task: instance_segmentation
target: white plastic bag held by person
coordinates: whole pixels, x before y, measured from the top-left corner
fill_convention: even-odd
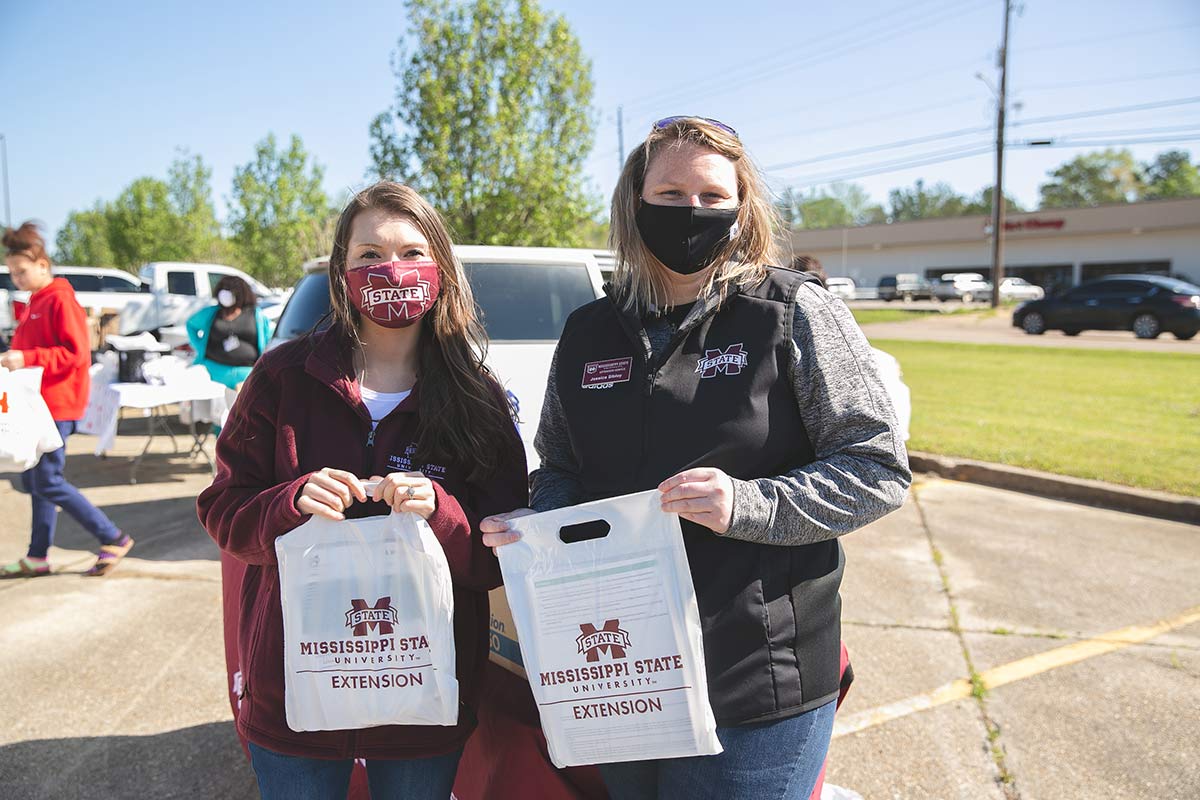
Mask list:
[[[0,368],[0,472],[25,471],[35,466],[43,454],[57,450],[65,444],[41,395],[42,367],[34,367],[11,371]]]
[[[451,577],[445,554],[427,523],[412,512],[385,516],[336,522],[316,517],[276,540],[284,630],[285,711],[288,725],[295,731],[344,730],[395,724],[455,725],[459,716]]]
[[[699,614],[677,515],[662,512],[658,491],[649,491],[518,518],[511,521],[521,540],[499,548],[499,558],[524,661],[553,762],[559,767],[612,762],[714,754],[721,752],[707,690]]]

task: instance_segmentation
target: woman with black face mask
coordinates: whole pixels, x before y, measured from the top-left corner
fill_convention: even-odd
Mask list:
[[[894,413],[864,337],[845,306],[804,273],[775,267],[771,201],[735,130],[712,119],[674,116],[660,120],[626,162],[612,201],[611,240],[618,264],[607,297],[582,307],[569,317],[555,354],[536,442],[542,465],[532,478],[532,507],[538,511],[654,488],[661,492],[663,511],[679,514],[700,612],[710,698],[724,751],[720,755],[600,765],[613,798],[807,799],[818,778],[830,739],[839,684],[840,599],[838,593],[845,559],[838,538],[900,507],[912,477]],[[497,548],[518,538],[506,522],[528,508],[483,521],[484,543]]]

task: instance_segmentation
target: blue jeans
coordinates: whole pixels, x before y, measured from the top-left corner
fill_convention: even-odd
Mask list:
[[[717,755],[598,765],[613,800],[808,800],[823,767],[832,732],[836,702],[832,702],[803,714],[780,721],[733,727],[717,727],[717,735],[725,751]]]
[[[33,558],[45,558],[53,541],[59,506],[68,513],[87,531],[104,544],[115,543],[123,534],[112,521],[89,501],[73,486],[66,481],[63,475],[66,457],[65,443],[77,424],[73,421],[55,421],[56,426],[64,442],[63,448],[43,455],[34,467],[22,473],[22,486],[32,497],[32,530],[31,541],[27,556]]]
[[[353,759],[331,760],[283,755],[250,742],[248,745],[262,800],[345,800],[354,763]],[[462,750],[448,754],[429,758],[397,760],[367,759],[368,781],[372,800],[449,800]]]

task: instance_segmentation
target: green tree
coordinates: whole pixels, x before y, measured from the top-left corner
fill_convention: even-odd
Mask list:
[[[1200,195],[1200,170],[1191,163],[1189,152],[1181,150],[1173,150],[1158,154],[1153,161],[1143,164],[1141,174],[1144,187],[1142,197],[1146,199],[1157,199],[1195,196]]]
[[[211,183],[212,169],[206,166],[200,156],[189,156],[185,151],[169,166],[167,182],[171,204],[178,217],[179,233],[188,261],[215,262],[229,261],[232,254],[231,249],[223,238],[212,198]]]
[[[798,213],[800,221],[800,227],[810,229],[841,227],[853,225],[855,221],[852,214],[842,201],[835,197],[822,194],[816,194],[800,201],[798,208]]]
[[[156,178],[142,177],[132,182],[107,208],[108,226],[108,241],[116,266],[132,271],[142,264],[152,261],[187,261],[192,257],[190,237],[186,232],[182,217],[173,203],[170,184]]]
[[[446,218],[458,242],[468,243],[567,246],[581,243],[599,209],[584,180],[584,161],[593,144],[591,65],[563,17],[543,11],[535,0],[473,0],[459,4],[442,0],[410,0],[406,5],[411,26],[408,48],[402,39],[392,63],[398,83],[393,107],[375,118],[370,127],[372,171],[377,176],[404,181],[422,193]]]
[[[779,206],[781,215],[788,226],[812,229],[881,223],[886,221],[886,216],[881,206],[871,202],[869,195],[861,185],[850,183],[834,183],[820,189],[814,189],[810,194],[798,193],[792,189],[785,190]]]
[[[92,209],[81,211],[72,211],[56,237],[56,261],[61,264],[93,266],[111,266],[117,263],[109,244],[108,215],[105,203],[98,201]]]
[[[992,198],[994,194],[994,187],[986,187],[965,204],[961,213],[967,215],[992,214]],[[1005,193],[1005,213],[1021,213],[1026,210],[1011,196]]]
[[[254,160],[235,169],[228,225],[242,265],[248,272],[269,285],[288,285],[297,277],[305,260],[329,253],[329,235],[334,212],[322,187],[324,169],[309,157],[299,136],[292,136],[286,149],[279,146],[274,135],[270,134],[256,145]]]
[[[1082,207],[1104,204],[1129,202],[1137,199],[1142,189],[1138,166],[1129,150],[1107,149],[1081,155],[1063,164],[1050,173],[1051,180],[1039,187],[1042,208]]]
[[[90,210],[71,213],[56,239],[59,259],[64,262],[94,265],[113,265],[131,271],[152,260],[205,261],[219,260],[227,253],[213,207],[210,184],[211,172],[200,157],[181,152],[169,168],[167,181],[151,177],[137,178],[113,202],[99,202]]]
[[[889,192],[889,208],[891,220],[896,222],[932,218],[960,216],[964,214],[968,204],[966,198],[955,192],[949,184],[940,181],[927,188],[923,180],[918,179],[912,188],[902,188],[894,189]]]

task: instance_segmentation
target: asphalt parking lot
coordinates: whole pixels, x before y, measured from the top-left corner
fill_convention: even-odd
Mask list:
[[[844,633],[858,677],[837,722],[828,780],[868,798],[1183,798],[1200,796],[1200,744],[1195,724],[1200,685],[1200,528],[957,483],[931,480],[919,482],[904,509],[844,539],[849,561],[844,588]],[[193,497],[209,481],[207,467],[153,451],[131,487],[124,459],[98,460],[89,454],[93,439],[73,436],[67,473],[138,542],[131,555],[109,578],[83,579],[93,542],[70,519],[61,520],[52,577],[0,583],[0,673],[6,676],[5,723],[0,729],[0,796],[7,798],[253,798],[255,783],[235,738],[225,694],[217,550],[194,519]],[[0,550],[6,559],[24,552],[29,521],[28,499],[0,480]],[[142,440],[123,435],[117,448],[133,454]]]

